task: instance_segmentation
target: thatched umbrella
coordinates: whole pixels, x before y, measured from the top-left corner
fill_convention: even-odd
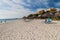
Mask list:
[[[60,13],[59,10],[56,14],[55,12],[55,17],[60,17]]]
[[[45,13],[45,14],[41,16],[45,18],[51,17],[50,18],[54,15],[51,13]]]
[[[43,16],[48,19],[45,19],[45,23],[51,23],[51,17],[53,16],[51,12],[50,14],[49,12],[43,15]]]

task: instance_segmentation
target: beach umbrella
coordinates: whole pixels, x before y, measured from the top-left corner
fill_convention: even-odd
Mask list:
[[[46,13],[41,16],[47,18],[50,17],[50,18],[54,15],[51,13]]]

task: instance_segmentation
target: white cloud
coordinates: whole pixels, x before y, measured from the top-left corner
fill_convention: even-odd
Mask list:
[[[25,2],[23,2],[23,0],[2,0],[2,3],[5,3],[12,7],[10,9],[15,10],[19,8],[24,8],[25,9],[22,5],[31,6],[35,4],[35,5],[41,6],[41,4],[45,6],[48,7],[48,0],[24,0]],[[30,3],[28,4],[28,3]],[[0,1],[1,2],[1,1]],[[27,2],[27,3],[26,3]]]
[[[3,11],[3,9],[0,9],[0,18],[15,18],[19,17],[17,18],[21,17],[20,18],[31,13],[32,13],[34,12],[29,10],[31,9],[27,8],[23,8],[25,7],[21,5],[24,5],[29,6],[29,7],[33,5],[31,4],[36,4],[36,5],[41,6],[41,4],[46,5],[44,6],[48,7],[48,0],[33,0],[36,2],[32,2],[32,0],[24,0],[26,1],[30,4],[28,4],[25,2],[23,2],[23,0],[0,0],[0,8],[3,6],[1,5],[5,5],[5,4],[9,6],[10,6],[12,7],[7,7],[11,10],[4,10],[7,9],[6,7]],[[40,5],[38,5],[38,4],[39,4]]]
[[[60,2],[58,2],[56,3],[55,4],[56,7],[60,7]]]
[[[1,5],[3,5],[3,4],[7,4],[12,7],[9,8],[10,10],[3,10],[3,9],[0,9],[0,20],[1,18],[20,18],[22,17],[29,14],[29,13],[32,13],[32,11],[30,11],[29,9],[25,9],[23,6],[20,5],[17,5],[19,3],[19,4],[22,4],[23,3],[22,0],[12,0],[11,2],[10,0],[3,0],[2,1],[0,0],[0,7],[1,7]],[[20,2],[20,3],[19,2]]]
[[[47,0],[40,0],[41,3],[45,6],[46,6],[47,9],[49,6],[49,1]]]
[[[2,10],[0,10],[0,19],[3,18],[1,19],[5,18],[3,19],[7,18],[5,19],[10,18],[20,18],[29,14],[29,13],[33,13],[33,12],[26,10],[22,9],[18,12],[14,11]],[[26,11],[27,11],[27,12],[26,13]]]

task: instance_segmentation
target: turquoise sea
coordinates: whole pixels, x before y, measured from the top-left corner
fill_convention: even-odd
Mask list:
[[[10,22],[16,20],[20,20],[22,18],[11,18],[13,19],[9,18],[11,19],[0,19],[0,23]]]

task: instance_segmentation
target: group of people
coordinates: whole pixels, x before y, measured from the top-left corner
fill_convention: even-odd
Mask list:
[[[45,18],[45,23],[51,23],[52,21],[50,17],[49,16],[46,20]],[[29,19],[24,19],[24,21],[28,22],[32,21]]]
[[[53,21],[48,17],[49,18],[45,19],[45,23],[51,23]]]
[[[6,23],[6,19],[0,19],[0,23]]]

